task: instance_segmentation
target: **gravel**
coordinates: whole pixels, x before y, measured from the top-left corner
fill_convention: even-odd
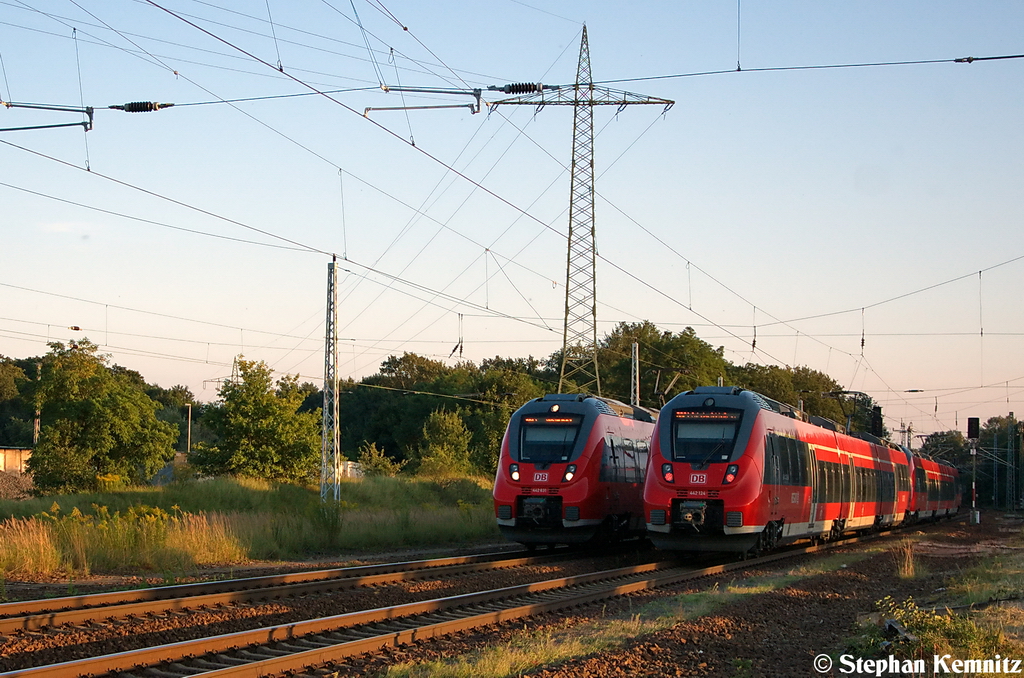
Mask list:
[[[906,581],[896,576],[894,558],[888,553],[877,554],[835,571],[802,579],[780,590],[744,596],[744,601],[721,607],[711,614],[630,641],[620,648],[553,666],[539,667],[524,674],[536,678],[686,676],[822,676],[811,668],[814,656],[842,649],[842,641],[854,634],[858,616],[875,611],[875,602],[889,595],[900,598],[912,596],[925,606],[951,574],[991,552],[1010,536],[995,522],[995,514],[985,514],[981,527],[969,527],[963,520],[922,526],[913,531],[931,546],[918,551],[928,575]],[[554,577],[613,564],[590,559],[565,565],[464,576],[449,582],[416,582],[339,594],[155,619],[141,620],[95,629],[69,629],[38,634],[16,633],[0,643],[0,672],[91,655],[312,617]],[[592,607],[536,617],[449,638],[427,641],[370,657],[355,658],[337,669],[339,676],[377,676],[394,662],[452,658],[488,644],[505,644],[526,625],[537,630],[565,628],[619,613],[625,616],[647,602],[688,592],[704,591],[717,582],[724,586],[746,575],[733,573],[655,591],[646,591]],[[790,571],[798,561],[789,559],[760,567],[756,574]],[[853,552],[868,544],[848,546],[839,552]]]
[[[33,486],[31,476],[28,474],[0,471],[0,499],[11,500],[23,499],[29,497]]]

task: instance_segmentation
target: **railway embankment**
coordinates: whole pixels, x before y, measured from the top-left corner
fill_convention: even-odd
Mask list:
[[[878,661],[925,662],[931,676],[935,656],[951,661],[1024,657],[1018,634],[1024,626],[1024,612],[1012,598],[1024,588],[1023,520],[985,513],[980,526],[969,526],[964,519],[923,525],[817,553],[768,562],[752,561],[742,569],[642,590],[593,603],[587,603],[436,638],[409,642],[367,655],[351,655],[315,672],[324,678],[347,676],[544,676],[788,676],[899,675],[887,670],[877,674]],[[268,623],[371,607],[569,573],[598,564],[569,561],[520,570],[430,578],[324,597],[305,596],[291,603],[284,598],[190,611],[178,610],[152,617],[11,633],[0,648],[0,671],[41,665],[75,656],[91,656],[251,627],[266,628]]]
[[[1024,523],[988,513],[980,526],[969,526],[964,520],[919,526],[891,538],[849,546],[827,555],[810,556],[743,573],[702,580],[670,589],[647,591],[568,615],[544,617],[479,634],[409,648],[391,657],[378,657],[355,663],[339,675],[386,676],[534,676],[538,678],[666,676],[778,677],[868,675],[863,671],[844,672],[843,657],[873,661],[893,655],[900,659],[926,658],[927,675],[933,675],[933,656],[981,660],[995,652],[1024,659],[1024,612],[1013,603],[968,611],[945,609],[1023,590],[1024,560],[1020,530]],[[908,616],[910,641],[884,634],[885,611],[927,609],[932,626],[922,629]],[[912,544],[914,571],[906,571],[905,544]]]

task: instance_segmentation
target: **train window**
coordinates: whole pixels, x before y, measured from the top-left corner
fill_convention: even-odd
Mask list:
[[[814,489],[814,496],[813,501],[818,502],[824,502],[828,501],[828,491],[829,481],[827,469],[828,464],[823,461],[817,461],[817,483]]]
[[[807,462],[809,454],[809,446],[803,441],[795,440],[794,445],[793,456],[791,456],[793,484],[800,486],[806,486],[809,484],[808,479],[808,466]]]
[[[779,470],[778,479],[778,483],[782,485],[792,485],[792,459],[794,448],[794,441],[789,438],[779,438],[780,445],[777,445]]]
[[[774,435],[769,435],[766,439],[766,443],[764,455],[764,482],[767,484],[775,484],[777,481],[777,468],[779,455],[778,450],[781,445],[781,438]]]
[[[803,483],[801,476],[802,461],[801,456],[800,441],[790,438],[784,438],[785,453],[780,454],[781,476],[781,484],[788,485],[802,485]]]
[[[920,493],[924,493],[926,490],[926,473],[923,467],[917,467],[915,470],[915,492]]]
[[[530,417],[523,420],[519,459],[524,462],[547,463],[566,461],[570,460],[580,428],[581,417]]]
[[[637,476],[639,484],[645,482],[646,472],[649,454],[649,445],[647,440],[637,440],[635,442],[637,458],[636,460],[637,466]]]
[[[673,458],[677,461],[687,461],[698,464],[727,461],[732,454],[739,428],[741,416],[740,411],[721,409],[723,410],[680,410],[675,412],[672,423],[673,441]]]
[[[622,458],[622,439],[614,436],[607,436],[604,441],[601,467],[599,478],[601,482],[623,482],[623,476],[621,464]]]

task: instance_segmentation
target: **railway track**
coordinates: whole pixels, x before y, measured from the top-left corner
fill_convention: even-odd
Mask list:
[[[668,561],[638,565],[534,583],[343,614],[48,665],[0,673],[0,678],[59,678],[117,676],[121,678],[176,678],[198,675],[208,678],[253,678],[289,673],[295,675],[309,674],[326,665],[343,669],[345,658],[523,617],[567,609],[635,592],[714,575],[847,545],[887,534],[883,533],[821,545],[796,548],[763,557],[699,568]]]
[[[331,592],[400,582],[454,577],[465,574],[538,565],[564,560],[577,554],[562,550],[550,554],[523,556],[519,554],[493,553],[352,567],[206,582],[0,604],[0,635],[17,631],[33,631],[64,624],[79,624],[243,603],[267,601],[297,596]]]

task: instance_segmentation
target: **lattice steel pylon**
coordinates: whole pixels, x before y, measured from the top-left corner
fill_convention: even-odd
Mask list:
[[[320,492],[322,502],[340,501],[341,453],[340,448],[339,409],[337,396],[338,386],[338,349],[336,332],[337,322],[337,278],[338,266],[335,256],[328,267],[328,284],[325,341],[325,358],[322,419],[322,448]]]
[[[587,28],[583,26],[576,82],[571,86],[553,86],[533,83],[493,86],[488,89],[522,96],[491,102],[490,107],[509,104],[542,106],[553,105],[572,105],[574,109],[573,144],[571,175],[565,306],[562,357],[558,393],[562,392],[568,382],[573,382],[577,390],[601,395],[597,350],[596,275],[593,107],[599,105],[617,105],[619,109],[636,104],[662,104],[667,112],[674,101],[595,86],[592,80]]]

